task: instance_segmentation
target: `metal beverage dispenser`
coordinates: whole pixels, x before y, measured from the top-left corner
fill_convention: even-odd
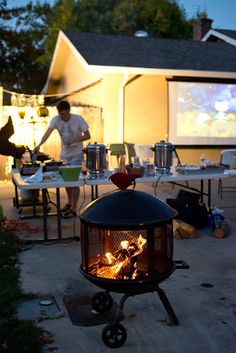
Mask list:
[[[154,151],[154,160],[155,166],[158,172],[164,174],[170,174],[170,169],[173,163],[173,156],[174,146],[170,143],[163,140],[161,140],[161,141],[155,144],[153,149]]]
[[[88,172],[88,178],[93,179],[97,178],[98,177],[104,177],[104,175],[106,168],[106,154],[107,150],[104,144],[99,144],[95,142],[94,144],[88,144],[84,150],[84,152],[86,155],[86,165]]]

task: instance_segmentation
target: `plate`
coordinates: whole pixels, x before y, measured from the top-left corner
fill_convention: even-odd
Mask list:
[[[51,182],[56,181],[56,178],[52,178],[48,179],[43,178],[43,182]]]
[[[197,171],[201,169],[201,167],[199,166],[191,166],[187,167],[184,167],[184,170],[189,171]]]
[[[44,299],[40,301],[40,305],[46,306],[54,304],[53,303],[53,301],[49,299]]]
[[[55,174],[52,172],[44,172],[43,175],[43,181],[46,182],[55,181],[56,179]]]

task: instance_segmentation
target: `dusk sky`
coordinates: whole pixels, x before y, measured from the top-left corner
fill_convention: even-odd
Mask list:
[[[187,14],[187,18],[195,17],[196,14],[199,10],[200,12],[205,11],[208,13],[208,17],[214,20],[212,27],[220,29],[236,29],[236,0],[178,0],[178,3],[184,7]],[[8,0],[8,5],[9,7],[17,5],[18,6],[24,5],[31,1],[27,0]],[[55,0],[47,0],[47,2],[53,4]],[[39,1],[43,3],[44,0]]]

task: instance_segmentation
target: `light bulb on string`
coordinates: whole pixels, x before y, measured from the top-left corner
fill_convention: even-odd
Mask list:
[[[13,106],[17,106],[18,104],[18,99],[16,93],[12,93],[11,98],[11,105]]]
[[[20,107],[24,107],[26,104],[26,98],[24,94],[20,94],[18,98],[18,106]]]
[[[38,95],[38,104],[39,106],[43,106],[44,104],[44,95]]]
[[[39,117],[47,117],[49,114],[48,108],[45,106],[40,106],[37,111],[38,118]]]
[[[24,118],[26,114],[25,108],[24,107],[20,107],[22,108],[19,108],[18,112],[18,116],[22,119],[24,119]]]
[[[29,96],[26,101],[26,103],[28,107],[32,107],[33,105],[33,101],[32,96]]]
[[[37,107],[38,106],[38,102],[37,97],[36,95],[32,95],[32,105],[33,107]]]

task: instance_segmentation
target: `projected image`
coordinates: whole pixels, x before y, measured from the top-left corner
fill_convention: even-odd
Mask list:
[[[195,83],[188,83],[178,83],[177,104],[176,136],[182,137],[192,137],[227,138],[232,138],[236,137],[236,85],[228,84]]]
[[[169,96],[169,120],[168,137],[169,141],[177,145],[236,145],[236,83],[224,83],[188,81],[177,81],[173,80],[168,82]]]

